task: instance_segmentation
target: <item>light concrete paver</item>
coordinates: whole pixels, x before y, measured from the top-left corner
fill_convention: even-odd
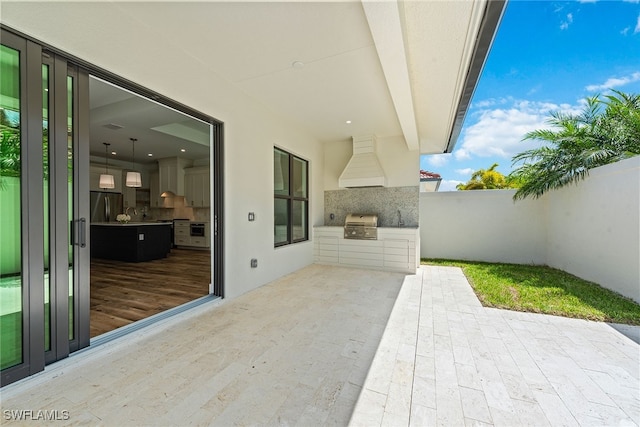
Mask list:
[[[347,425],[396,300],[407,275],[396,273],[312,265],[232,300],[203,305],[121,338],[49,366],[41,373],[0,390],[2,409],[27,414],[39,410],[69,410],[69,420],[56,420],[55,425],[147,426],[230,425],[292,426]],[[396,370],[381,375],[381,393],[366,391],[378,409],[371,414],[373,419],[382,418],[385,408],[395,408],[398,418],[408,421],[413,376],[417,318],[417,305],[412,316],[413,333],[398,334],[384,363],[394,363],[400,353]],[[1,425],[37,425],[37,420],[8,420],[3,411]],[[393,324],[401,331],[408,326],[403,320]]]
[[[623,335],[638,336],[639,327],[615,327],[602,323],[482,307],[459,268],[422,266],[415,275],[312,265],[235,299],[211,305],[205,305],[48,367],[44,372],[1,390],[3,411],[69,410],[70,419],[56,421],[56,425],[88,424],[110,426],[174,425],[315,426],[325,425],[378,426],[637,426],[640,422],[640,345]]]
[[[638,336],[639,327],[613,327],[604,323],[488,308],[482,306],[459,268],[422,266],[417,273],[421,283],[411,282],[404,285],[414,287],[411,292],[401,291],[382,339],[381,347],[399,331],[393,329],[393,319],[410,303],[405,296],[421,293],[415,353],[414,381],[409,423],[388,423],[384,415],[377,420],[367,417],[367,426],[429,425],[528,426],[581,426],[640,425],[640,346],[617,330],[633,337]],[[361,418],[369,409],[368,397],[369,378],[380,378],[374,369],[391,369],[384,363],[377,363],[377,354],[351,418],[351,425],[362,425]]]

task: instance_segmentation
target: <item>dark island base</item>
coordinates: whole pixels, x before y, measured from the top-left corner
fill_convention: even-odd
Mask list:
[[[164,258],[171,252],[171,225],[166,223],[137,225],[133,224],[91,224],[91,256],[96,258],[116,260],[128,262],[140,262]]]

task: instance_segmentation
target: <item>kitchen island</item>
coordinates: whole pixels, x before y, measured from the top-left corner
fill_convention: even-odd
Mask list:
[[[171,223],[153,222],[144,222],[116,223],[110,222],[108,223],[92,223],[90,232],[91,252],[91,257],[131,262],[147,261],[164,258],[171,252]]]

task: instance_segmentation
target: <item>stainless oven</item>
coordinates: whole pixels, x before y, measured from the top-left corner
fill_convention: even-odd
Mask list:
[[[190,236],[205,237],[206,235],[206,224],[204,223],[192,222],[190,224]]]

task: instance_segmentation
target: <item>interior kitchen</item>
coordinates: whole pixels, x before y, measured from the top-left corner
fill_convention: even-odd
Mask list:
[[[210,294],[211,272],[211,241],[210,130],[208,124],[156,103],[92,76],[90,83],[90,213],[90,246],[91,252],[90,278],[91,338],[95,337]]]

